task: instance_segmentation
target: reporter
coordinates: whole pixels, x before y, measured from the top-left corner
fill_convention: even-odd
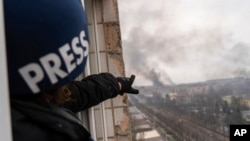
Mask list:
[[[119,92],[123,89],[123,92],[126,92],[133,88],[131,86],[132,82],[129,78],[123,77],[127,81],[123,81],[120,89],[117,79],[112,74],[108,73],[99,73],[101,74],[91,75],[85,78],[81,81],[73,81],[55,90],[52,90],[34,95],[22,97],[11,97],[11,109],[12,121],[13,137],[14,141],[24,141],[22,140],[31,141],[51,141],[49,140],[58,141],[74,141],[91,140],[91,136],[89,132],[75,116],[76,113],[80,111],[91,107],[107,99],[113,98],[117,96]],[[127,85],[129,87],[124,88],[123,85]],[[139,93],[136,89],[134,94]]]
[[[7,51],[8,73],[10,94],[13,140],[16,141],[73,141],[88,141],[92,140],[90,134],[75,116],[75,113],[95,105],[107,99],[113,98],[120,94],[127,93],[138,94],[138,90],[134,89],[132,86],[135,76],[129,78],[123,77],[116,77],[109,73],[102,73],[89,76],[80,81],[74,81],[75,78],[84,71],[89,49],[89,39],[85,12],[81,4],[80,0],[21,0],[4,0],[4,8]]]

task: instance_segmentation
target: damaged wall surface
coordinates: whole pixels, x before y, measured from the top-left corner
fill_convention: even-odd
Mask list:
[[[116,76],[125,76],[125,71],[123,59],[122,50],[121,38],[117,0],[84,0],[85,9],[87,14],[89,29],[90,40],[89,59],[89,70],[90,74],[94,74],[102,72],[109,72]],[[90,129],[92,133],[98,141],[106,140],[111,141],[131,141],[132,139],[131,134],[130,121],[129,117],[127,96],[125,95],[123,96],[119,96],[113,99],[108,100],[101,104],[96,106],[90,110],[90,114],[89,118],[90,122]]]

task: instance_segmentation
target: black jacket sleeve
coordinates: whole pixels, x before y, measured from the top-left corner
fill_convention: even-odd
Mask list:
[[[74,81],[69,84],[69,89],[72,90],[72,101],[69,102],[64,105],[64,107],[70,110],[75,113],[80,112],[78,111],[84,110],[98,104],[103,101],[107,99],[116,97],[118,95],[119,91],[119,87],[117,79],[111,74],[109,73],[99,73],[101,74],[91,75],[85,78],[81,81]]]

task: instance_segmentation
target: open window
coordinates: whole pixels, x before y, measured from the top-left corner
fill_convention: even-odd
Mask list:
[[[85,71],[85,76],[92,74],[95,74],[103,72],[109,72],[116,76],[123,76],[125,75],[121,44],[120,30],[118,12],[117,1],[111,0],[82,0],[83,5],[85,9],[87,15],[89,34],[90,42],[89,53],[89,57],[87,65]],[[89,125],[89,129],[94,139],[98,141],[107,141],[122,140],[131,140],[130,126],[127,103],[124,103],[128,97],[124,96],[119,96],[113,99],[108,100],[82,113],[79,113],[79,115],[85,123],[85,125]]]

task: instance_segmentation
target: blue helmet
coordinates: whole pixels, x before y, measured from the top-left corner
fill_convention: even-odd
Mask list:
[[[11,96],[19,96],[36,94],[44,91],[51,90],[66,84],[75,79],[78,75],[84,71],[85,66],[88,54],[89,41],[86,16],[80,0],[4,0],[5,28],[7,52],[9,87]]]

